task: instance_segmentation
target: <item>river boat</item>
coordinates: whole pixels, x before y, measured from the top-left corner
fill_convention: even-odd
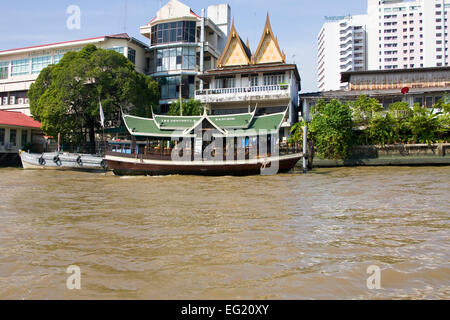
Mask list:
[[[289,172],[303,156],[296,148],[279,148],[279,132],[287,112],[256,116],[256,109],[251,113],[227,115],[218,115],[210,116],[205,113],[201,116],[165,116],[153,114],[153,118],[143,118],[123,114],[123,121],[131,137],[130,141],[110,142],[105,158],[108,166],[117,175],[200,175],[223,176],[265,175]]]
[[[23,168],[26,169],[36,169],[59,170],[95,171],[103,172],[107,170],[106,162],[102,156],[96,155],[57,152],[49,153],[36,154],[20,151],[20,156]]]

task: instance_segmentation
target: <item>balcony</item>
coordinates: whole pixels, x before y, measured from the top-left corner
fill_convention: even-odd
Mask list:
[[[284,84],[278,85],[271,85],[251,87],[221,88],[217,89],[197,90],[195,93],[195,98],[203,103],[211,103],[234,102],[254,101],[263,100],[285,100],[289,101],[291,94],[290,85]]]

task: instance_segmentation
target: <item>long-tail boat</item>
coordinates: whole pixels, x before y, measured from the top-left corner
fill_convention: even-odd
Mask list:
[[[165,116],[153,114],[153,118],[144,118],[123,114],[123,121],[131,137],[130,143],[110,143],[105,157],[108,166],[117,175],[217,175],[221,176],[230,175],[237,176],[261,174],[265,175],[289,172],[303,156],[296,148],[280,148],[279,141],[279,132],[287,111],[280,113],[256,116],[256,109],[251,113],[227,115],[207,115],[206,111],[202,116]]]

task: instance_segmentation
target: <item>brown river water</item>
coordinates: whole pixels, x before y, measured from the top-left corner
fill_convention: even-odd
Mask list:
[[[450,298],[450,167],[385,167],[381,168],[357,168],[319,169],[306,175],[296,174],[248,177],[118,177],[108,174],[0,169],[0,299],[326,299],[419,299]],[[81,290],[66,289],[67,269],[72,264],[81,268]],[[369,290],[367,286],[367,267],[375,265],[381,269],[381,290]]]

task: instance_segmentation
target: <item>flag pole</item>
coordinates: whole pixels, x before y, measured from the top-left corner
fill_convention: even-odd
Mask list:
[[[106,145],[105,136],[104,119],[104,114],[100,98],[99,96],[98,101],[99,99],[100,114],[102,130],[102,134],[103,150],[103,155],[107,154],[106,153]]]

